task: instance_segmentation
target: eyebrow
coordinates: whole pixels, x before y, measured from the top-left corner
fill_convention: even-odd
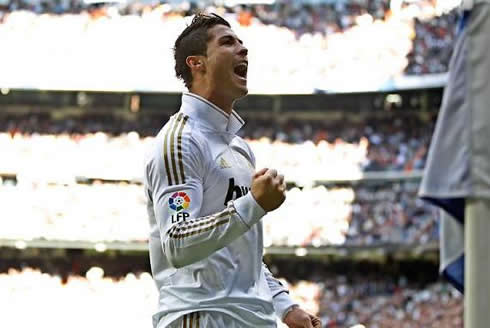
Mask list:
[[[234,36],[230,34],[229,34],[222,36],[217,40],[221,42],[222,40],[227,39],[236,39],[239,43],[243,45],[243,41],[237,37]]]

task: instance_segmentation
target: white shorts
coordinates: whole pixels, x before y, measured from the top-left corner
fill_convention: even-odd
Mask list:
[[[240,323],[230,316],[225,313],[214,311],[200,311],[187,314],[177,319],[171,323],[165,328],[241,328],[242,326]]]

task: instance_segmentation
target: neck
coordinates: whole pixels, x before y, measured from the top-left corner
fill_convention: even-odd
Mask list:
[[[212,90],[201,89],[195,88],[197,89],[191,88],[189,91],[204,98],[218,107],[228,114],[231,115],[233,107],[234,100],[231,100],[226,97],[222,95],[218,94]]]

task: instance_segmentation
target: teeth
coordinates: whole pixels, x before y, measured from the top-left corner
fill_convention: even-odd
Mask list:
[[[235,66],[235,73],[243,78],[245,78],[247,74],[248,68],[248,63],[244,62],[243,62]]]

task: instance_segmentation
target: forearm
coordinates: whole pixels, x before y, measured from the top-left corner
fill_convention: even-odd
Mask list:
[[[249,194],[232,202],[222,211],[209,216],[192,219],[172,225],[165,233],[163,237],[164,251],[171,265],[177,268],[188,265],[203,259],[232,242],[249,230],[251,226],[258,222],[265,213],[263,209],[257,204],[252,196]]]
[[[270,291],[271,291],[273,303],[276,315],[282,320],[283,320],[288,311],[292,306],[297,305],[292,299],[289,294],[288,290],[279,280],[274,277],[265,264],[263,264],[264,272]]]

